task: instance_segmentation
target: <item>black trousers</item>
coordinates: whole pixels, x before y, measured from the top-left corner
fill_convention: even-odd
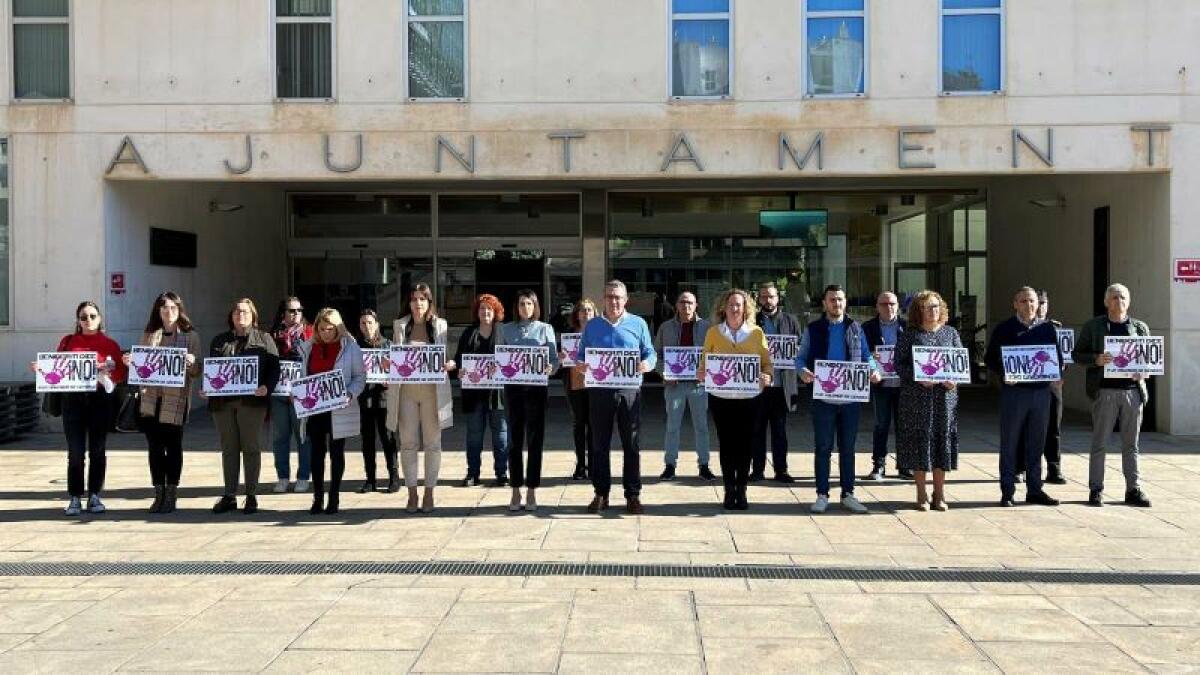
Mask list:
[[[788,406],[785,390],[781,387],[768,387],[752,400],[757,401],[756,406],[748,411],[753,421],[752,447],[753,471],[760,474],[765,471],[766,461],[766,440],[769,427],[771,442],[771,450],[773,470],[776,475],[787,472],[787,440],[786,429]]]
[[[68,447],[68,493],[75,498],[84,496],[85,455],[88,463],[86,488],[88,494],[99,494],[103,488],[106,470],[106,439],[109,427],[112,422],[112,395],[100,391],[84,393],[68,393],[63,396],[63,425]]]
[[[157,418],[142,417],[141,421],[148,444],[148,458],[152,486],[168,485],[179,486],[183,461],[182,439],[183,435],[183,426],[160,422]]]
[[[345,469],[345,439],[333,439],[331,413],[323,413],[309,418],[306,425],[308,437],[311,441],[311,468],[314,500],[320,500],[325,493],[324,471],[326,454],[330,456],[331,472],[329,491],[332,500],[338,496]]]
[[[386,407],[366,407],[360,399],[359,405],[360,413],[360,425],[362,440],[362,453],[365,470],[365,478],[368,483],[376,483],[376,456],[375,443],[377,436],[385,457],[386,467],[389,473],[398,469],[397,462],[397,448],[394,440],[389,433],[386,427]]]
[[[747,399],[726,399],[717,397],[710,394],[708,398],[709,408],[712,414],[718,437],[720,467],[726,492],[734,491],[735,494],[746,489],[751,468],[752,456],[751,439],[746,436],[746,419],[752,419],[757,408],[760,407],[763,394]]]
[[[540,485],[542,468],[545,415],[548,387],[523,385],[505,385],[504,392],[509,438],[509,477],[513,488],[527,487],[537,489]],[[527,443],[528,449],[528,471],[525,470],[523,452]]]
[[[567,394],[572,416],[572,424],[576,464],[586,469],[590,464],[590,456],[592,452],[593,442],[591,431],[588,392],[585,388],[576,390],[568,390]]]
[[[589,400],[589,416],[593,446],[591,450],[591,479],[596,495],[606,497],[610,495],[612,482],[610,451],[614,420],[620,437],[623,449],[622,483],[626,499],[639,496],[641,490],[639,434],[641,401],[639,389],[604,389],[597,388],[588,390]]]
[[[1051,398],[1049,408],[1047,429],[1043,449],[1043,455],[1045,459],[1047,471],[1059,471],[1061,466],[1061,427],[1064,407],[1062,396],[1052,386],[1049,390]],[[1024,473],[1028,469],[1022,440],[1018,448],[1016,460],[1016,469],[1018,473]]]

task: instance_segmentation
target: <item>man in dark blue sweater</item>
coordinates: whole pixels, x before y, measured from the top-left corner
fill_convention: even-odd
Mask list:
[[[985,362],[989,369],[1002,379],[1001,403],[1000,474],[1002,506],[1014,506],[1016,467],[1016,452],[1020,446],[1026,454],[1027,478],[1026,503],[1054,506],[1060,502],[1043,492],[1041,455],[1047,429],[1050,403],[1050,382],[1011,382],[1005,379],[1001,348],[1008,346],[1051,346],[1061,372],[1062,360],[1058,347],[1057,334],[1053,323],[1037,321],[1038,295],[1032,287],[1022,287],[1014,296],[1015,316],[1002,323],[994,330],[985,355]]]

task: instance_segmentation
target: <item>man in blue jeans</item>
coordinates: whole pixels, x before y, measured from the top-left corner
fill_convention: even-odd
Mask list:
[[[861,404],[855,402],[837,403],[813,399],[811,409],[816,447],[814,460],[818,496],[810,508],[813,513],[824,513],[828,506],[830,491],[831,456],[836,437],[839,456],[839,477],[842,507],[854,513],[866,513],[867,509],[853,494],[855,482],[855,445]],[[811,384],[814,380],[815,360],[867,362],[872,368],[871,383],[878,383],[881,379],[861,326],[845,314],[846,297],[841,285],[826,286],[823,296],[824,316],[808,325],[803,334],[796,362],[802,383]]]
[[[659,478],[663,480],[675,479],[684,414],[690,408],[699,476],[705,480],[714,480],[715,476],[708,467],[710,462],[707,394],[702,384],[695,380],[673,380],[664,377],[664,396],[667,416],[664,443],[664,468]],[[667,367],[663,355],[663,347],[702,347],[709,323],[697,315],[697,299],[693,293],[685,291],[679,294],[676,304],[676,317],[661,324],[655,336],[655,349],[659,356],[659,372],[664,372]]]

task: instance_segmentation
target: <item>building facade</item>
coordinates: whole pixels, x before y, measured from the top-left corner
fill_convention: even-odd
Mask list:
[[[397,315],[413,283],[429,283],[452,327],[469,324],[471,298],[485,290],[509,299],[524,286],[540,291],[546,313],[557,323],[579,295],[597,296],[606,276],[627,281],[632,310],[658,323],[680,290],[694,290],[706,305],[723,287],[776,281],[791,312],[815,314],[824,284],[846,286],[853,316],[868,316],[878,290],[936,288],[947,300],[966,343],[977,346],[1010,311],[1012,291],[1025,284],[1049,289],[1054,316],[1070,327],[1092,317],[1110,280],[1130,286],[1134,313],[1167,339],[1168,372],[1154,383],[1152,423],[1170,433],[1200,433],[1200,287],[1173,280],[1173,260],[1200,256],[1200,235],[1183,207],[1200,181],[1200,83],[1190,77],[1200,66],[1200,4],[1166,0],[607,0],[5,0],[7,101],[0,114],[7,219],[2,230],[0,369],[6,379],[22,379],[24,364],[70,326],[76,302],[94,297],[105,309],[109,331],[125,345],[137,338],[156,293],[178,290],[205,338],[222,329],[230,302],[249,295],[268,322],[280,298],[295,293],[309,310],[336,305],[352,322],[362,307]],[[1086,409],[1082,372],[1068,371],[1068,405]]]

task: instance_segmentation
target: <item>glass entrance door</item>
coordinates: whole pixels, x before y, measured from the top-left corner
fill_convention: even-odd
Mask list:
[[[385,333],[390,333],[392,321],[405,311],[406,298],[416,283],[432,283],[433,271],[432,259],[424,258],[404,258],[375,252],[358,254],[332,251],[321,257],[293,257],[293,290],[305,308],[305,315],[311,321],[322,307],[337,308],[351,333],[356,333],[358,320],[363,309],[373,309],[378,313]]]

